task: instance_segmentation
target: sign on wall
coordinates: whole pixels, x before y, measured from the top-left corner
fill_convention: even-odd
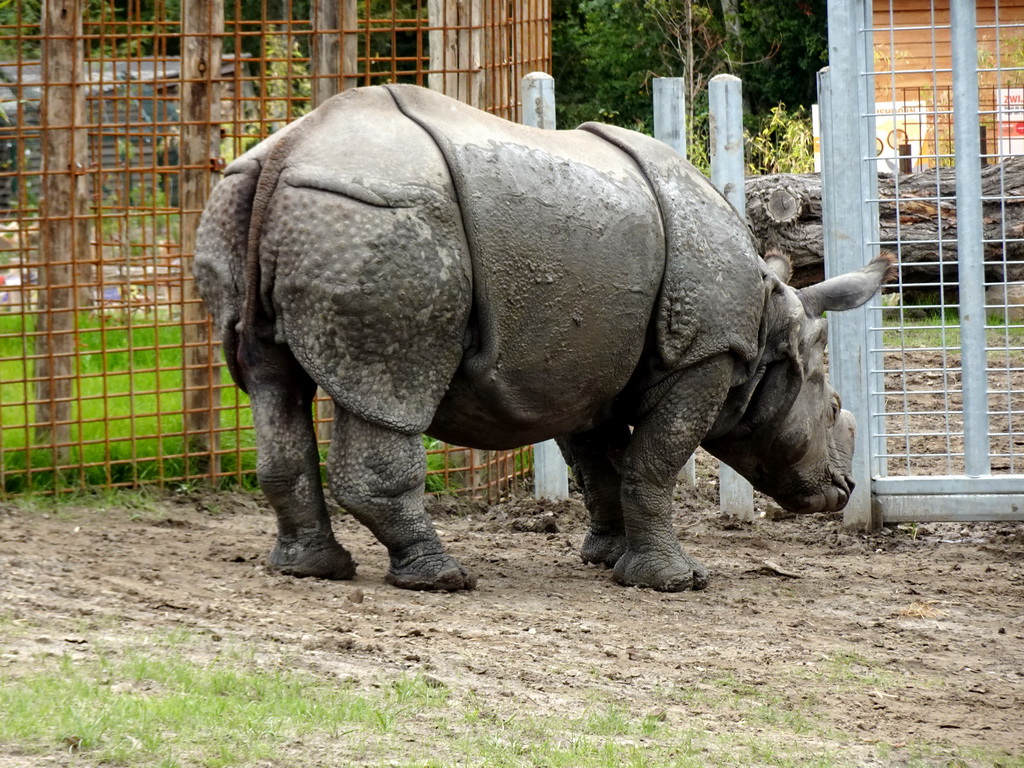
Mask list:
[[[1024,87],[996,88],[997,106],[997,118],[998,151],[1000,155],[1024,155]]]
[[[932,113],[925,105],[918,101],[898,101],[894,102],[876,102],[875,111],[876,155],[878,159],[878,171],[883,172],[914,172],[922,169],[924,149],[924,140]]]

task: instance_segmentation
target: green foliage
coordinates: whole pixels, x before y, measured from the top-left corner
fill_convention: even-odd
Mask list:
[[[265,53],[264,57],[267,61],[267,70],[265,80],[266,98],[266,117],[271,126],[271,130],[278,130],[293,119],[308,113],[311,109],[311,85],[308,61],[304,57],[297,38],[270,26],[264,36]]]
[[[781,103],[808,108],[816,99],[816,72],[828,64],[827,33],[827,0],[746,0],[740,4],[741,35],[739,57],[741,63],[734,73],[743,79],[744,99],[750,113],[759,116]]]
[[[555,0],[553,8],[553,73],[557,81],[559,127],[571,127],[588,120],[599,120],[649,132],[652,128],[652,108],[649,84],[651,77],[683,77],[687,84],[691,162],[706,168],[707,83],[713,75],[728,71],[741,77],[753,137],[759,141],[755,152],[779,167],[803,167],[807,161],[800,134],[807,110],[815,98],[815,74],[827,61],[826,0],[746,0],[738,4],[736,16],[723,16],[721,0]],[[775,139],[787,142],[785,149],[767,146]],[[791,105],[789,113],[781,105]]]
[[[746,133],[747,172],[752,175],[782,173],[809,173],[814,171],[813,136],[811,118],[807,111],[801,107],[789,113],[784,104],[778,104],[766,115],[754,120],[754,129]]]
[[[39,57],[39,40],[40,28],[43,0],[3,0],[0,4],[0,60],[13,61],[20,57],[28,59]]]
[[[672,74],[670,63],[663,54],[666,43],[665,36],[645,7],[644,0],[555,0],[553,7],[553,67],[557,90],[557,120],[559,127],[570,128],[586,121],[593,120],[649,131],[652,125],[651,96],[648,85],[650,76]]]

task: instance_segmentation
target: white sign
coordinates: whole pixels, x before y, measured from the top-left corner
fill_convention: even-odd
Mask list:
[[[997,105],[997,132],[999,144],[999,155],[1024,155],[1024,87],[1013,87],[996,89]]]
[[[923,141],[932,113],[927,106],[917,101],[903,101],[901,102],[877,102],[875,106],[876,155],[878,159],[878,169],[881,172],[917,171],[923,168]]]

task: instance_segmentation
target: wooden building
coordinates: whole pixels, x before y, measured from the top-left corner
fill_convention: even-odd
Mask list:
[[[959,0],[873,0],[875,94],[877,139],[880,170],[915,170],[952,164],[953,137],[950,2]],[[992,162],[1009,155],[1024,154],[1024,0],[977,0],[977,56],[983,161]]]
[[[945,87],[951,86],[950,0],[874,0],[873,7],[875,46],[876,93],[878,97],[887,96],[894,89]],[[997,67],[1003,70],[1002,80],[1024,85],[1024,0],[976,0],[978,35],[978,61],[982,81],[995,81]]]

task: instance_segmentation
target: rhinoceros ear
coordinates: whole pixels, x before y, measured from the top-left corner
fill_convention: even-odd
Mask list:
[[[763,257],[767,265],[783,284],[788,284],[792,276],[792,265],[788,256],[776,250],[770,250]]]
[[[839,311],[851,309],[860,306],[866,302],[887,282],[897,276],[894,254],[882,251],[869,265],[858,271],[839,276],[802,289],[797,292],[808,316],[813,317],[821,316],[827,310]]]

